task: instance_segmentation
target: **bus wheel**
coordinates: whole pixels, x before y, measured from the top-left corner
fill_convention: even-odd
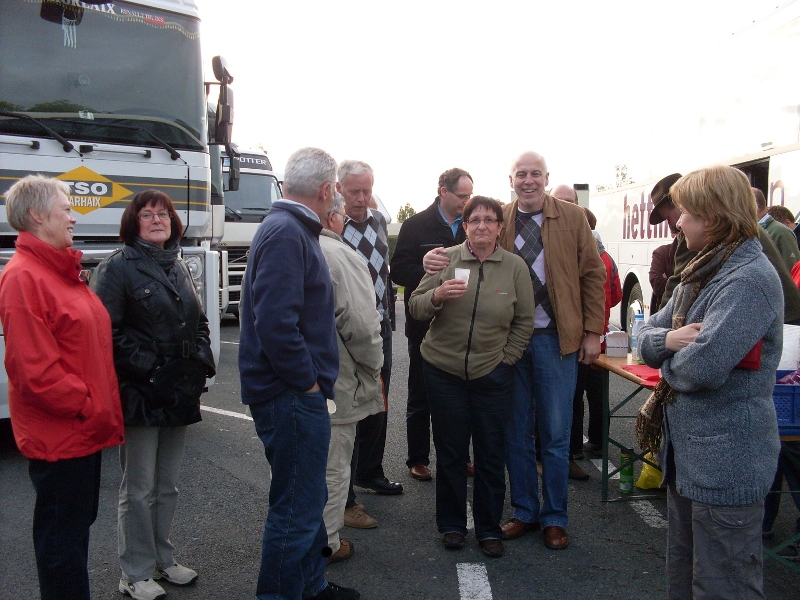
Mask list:
[[[633,322],[637,313],[644,313],[643,298],[641,287],[639,283],[635,283],[629,292],[627,306],[626,327],[626,331],[631,332],[632,330]]]

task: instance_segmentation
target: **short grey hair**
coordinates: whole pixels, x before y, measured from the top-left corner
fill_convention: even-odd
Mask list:
[[[344,208],[344,197],[338,192],[334,192],[334,199],[331,205],[326,214],[326,218],[328,218],[334,213],[341,213]]]
[[[59,192],[63,192],[69,199],[70,188],[67,182],[37,174],[24,177],[13,184],[6,194],[6,212],[9,225],[18,231],[27,231],[30,226],[30,211],[42,216],[49,213],[56,201]]]
[[[298,150],[290,156],[285,169],[283,187],[284,192],[287,197],[295,196],[305,199],[313,198],[325,183],[335,183],[336,177],[337,163],[330,154],[318,148],[306,147]]]
[[[368,172],[374,184],[374,173],[370,165],[362,161],[352,160],[345,160],[340,163],[338,171],[338,182],[343,185],[344,179],[347,175],[360,175]]]

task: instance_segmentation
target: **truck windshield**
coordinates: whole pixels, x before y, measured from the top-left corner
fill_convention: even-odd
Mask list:
[[[273,202],[281,198],[277,179],[271,175],[242,172],[240,176],[240,185],[238,191],[224,191],[224,199],[226,210],[226,220],[238,222],[260,222],[269,211]]]
[[[28,114],[68,140],[126,144],[159,147],[153,135],[176,149],[202,150],[205,146],[205,107],[198,19],[158,9],[138,7],[128,2],[75,6],[79,3],[29,0],[1,0],[0,7],[0,109],[0,133],[40,137],[49,135],[33,121],[7,114],[11,112]]]

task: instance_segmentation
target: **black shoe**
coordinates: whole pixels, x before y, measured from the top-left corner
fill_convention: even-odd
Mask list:
[[[361,596],[359,592],[354,589],[339,586],[329,581],[328,584],[320,593],[309,599],[310,600],[359,600]]]
[[[485,555],[492,558],[498,558],[503,556],[504,552],[504,546],[501,540],[497,539],[487,539],[479,542],[480,547]]]
[[[465,544],[465,536],[457,532],[450,532],[443,535],[443,544],[446,549],[457,550],[463,548]]]
[[[398,495],[403,493],[403,486],[399,483],[390,481],[384,476],[382,477],[378,477],[368,480],[356,480],[355,484],[359,487],[372,490],[379,494],[388,495]]]
[[[602,456],[602,448],[600,445],[594,444],[591,442],[584,442],[583,447],[584,453],[590,457],[596,458]]]

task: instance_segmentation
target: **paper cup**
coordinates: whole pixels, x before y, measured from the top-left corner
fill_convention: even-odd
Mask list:
[[[455,279],[463,281],[468,284],[470,275],[470,270],[465,268],[455,268]]]

